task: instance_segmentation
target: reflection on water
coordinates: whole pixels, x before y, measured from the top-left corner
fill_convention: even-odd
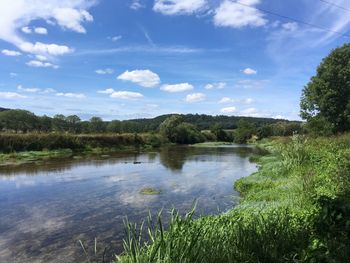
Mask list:
[[[168,209],[175,207],[183,212],[188,211],[196,198],[198,213],[205,214],[217,213],[232,207],[232,196],[237,194],[232,187],[233,181],[255,171],[255,165],[249,162],[248,157],[253,149],[248,147],[215,147],[211,148],[170,147],[162,148],[159,152],[145,153],[115,154],[109,157],[98,157],[76,160],[72,158],[24,165],[8,168],[0,167],[0,262],[76,262],[82,260],[83,254],[77,240],[82,240],[91,245],[96,236],[100,246],[106,246],[109,257],[114,252],[121,252],[124,233],[123,220],[126,215],[132,222],[140,222],[148,215],[148,211],[154,213],[163,208]],[[144,187],[151,187],[162,190],[161,195],[142,195],[138,192]]]

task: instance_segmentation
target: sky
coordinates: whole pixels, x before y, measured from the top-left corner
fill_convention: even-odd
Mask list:
[[[349,41],[350,37],[350,2],[346,0],[335,0],[331,2],[319,0],[117,0],[0,0],[0,107],[25,109],[40,115],[77,115],[84,119],[99,116],[106,120],[140,118],[148,118],[171,113],[190,113],[281,118],[299,120],[299,102],[302,90],[316,71],[317,66],[331,50]]]

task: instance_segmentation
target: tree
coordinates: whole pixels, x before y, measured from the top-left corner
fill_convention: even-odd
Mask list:
[[[256,129],[254,125],[246,120],[244,119],[240,119],[240,120],[238,123],[238,128],[235,130],[234,139],[236,143],[245,143],[250,139],[251,139],[254,134],[255,132],[256,134]]]
[[[0,114],[0,126],[7,130],[12,130],[16,132],[26,132],[36,130],[39,128],[39,120],[37,116],[30,112],[25,110],[10,110],[6,111],[2,111]]]
[[[81,131],[81,127],[80,125],[81,119],[76,115],[71,115],[66,117],[66,121],[68,125],[68,128],[70,132],[77,133]]]
[[[173,115],[169,117],[163,122],[161,124],[159,127],[160,133],[165,137],[171,142],[176,142],[176,137],[177,137],[175,129],[179,125],[183,122],[183,118],[179,115]]]
[[[197,129],[197,127],[189,123],[184,122],[182,117],[178,115],[173,115],[165,120],[160,126],[160,133],[170,141],[170,142],[182,144],[190,144],[194,143],[203,142],[205,139],[204,135]]]
[[[105,125],[103,121],[100,117],[92,117],[90,120],[89,128],[90,132],[94,132],[98,133],[106,131],[105,130]]]
[[[329,129],[332,133],[342,132],[350,130],[350,44],[346,44],[334,50],[325,58],[323,60],[317,69],[317,73],[316,76],[312,77],[310,82],[304,87],[300,104],[301,108],[301,117],[309,122],[309,127],[313,127],[324,133]]]

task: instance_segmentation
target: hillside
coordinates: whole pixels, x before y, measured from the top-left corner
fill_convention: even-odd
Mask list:
[[[286,120],[267,118],[246,117],[234,116],[226,116],[222,115],[214,116],[202,114],[188,114],[184,115],[179,115],[184,118],[184,121],[193,124],[199,128],[200,130],[204,130],[209,129],[215,124],[220,124],[223,129],[233,129],[237,128],[238,123],[240,119],[244,119],[254,124],[258,127],[283,121],[284,122],[291,122]],[[147,118],[141,119],[132,119],[128,121],[130,121],[138,123],[148,131],[156,130],[163,121],[172,114],[167,114],[163,115],[154,118],[146,119]],[[294,121],[292,122],[299,123]]]

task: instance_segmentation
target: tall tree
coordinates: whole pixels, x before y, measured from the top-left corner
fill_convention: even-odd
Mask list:
[[[301,101],[301,117],[309,122],[309,127],[322,132],[329,130],[334,133],[347,131],[350,130],[350,44],[346,44],[334,50],[325,58],[323,60],[317,69],[317,74],[311,80],[303,90]]]

